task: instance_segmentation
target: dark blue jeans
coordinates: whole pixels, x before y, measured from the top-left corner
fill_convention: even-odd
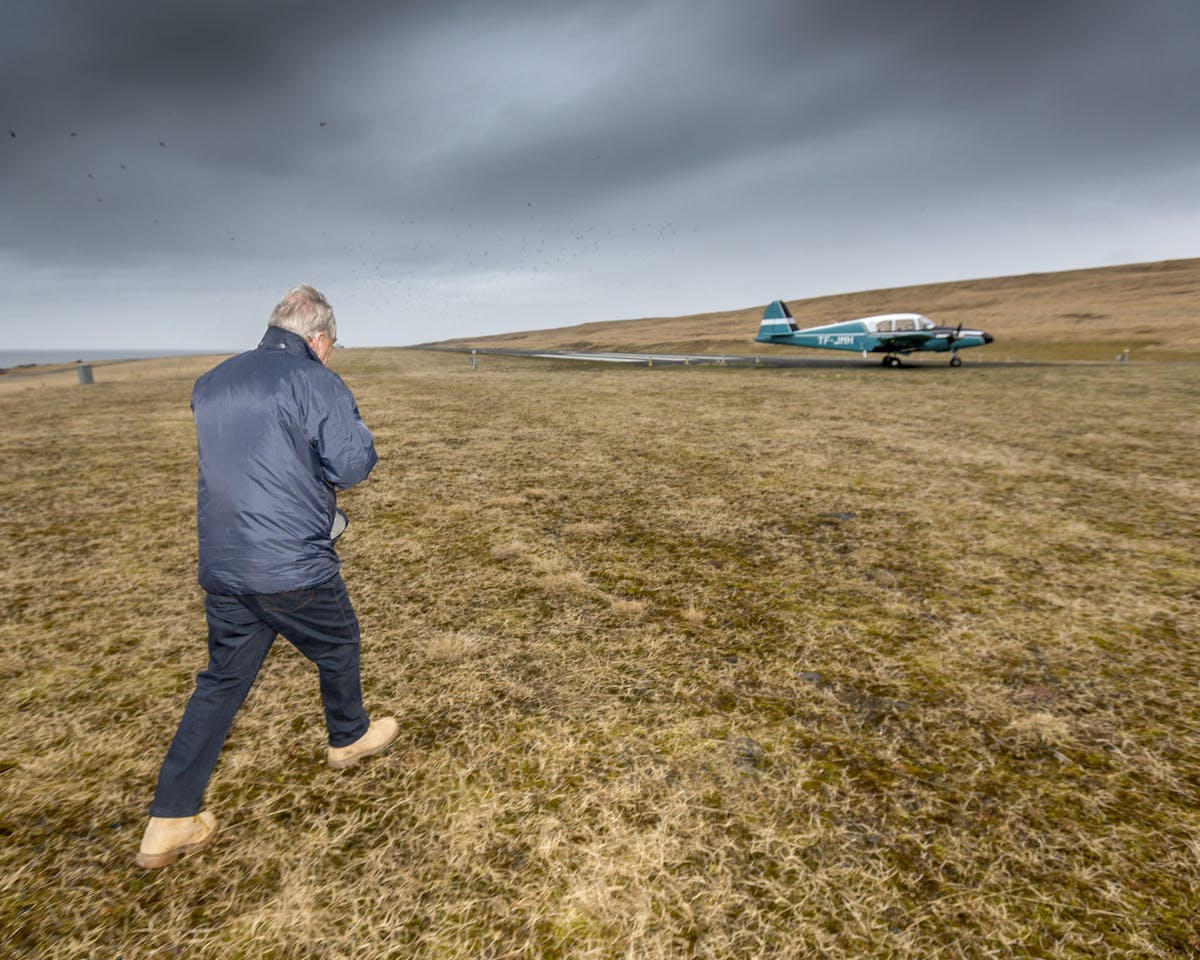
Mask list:
[[[330,746],[338,747],[350,744],[365,734],[370,721],[363,707],[359,660],[360,627],[339,574],[320,586],[282,593],[229,596],[207,594],[205,604],[208,632],[209,664],[196,678],[196,685],[160,771],[150,816],[171,818],[190,816],[200,811],[203,795],[235,715],[249,691],[277,635],[282,635],[317,667]]]

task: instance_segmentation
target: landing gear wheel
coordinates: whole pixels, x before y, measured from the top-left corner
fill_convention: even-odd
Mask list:
[[[900,359],[895,356],[889,355],[884,357],[882,362],[883,366],[891,368],[898,368],[901,364]]]
[[[950,367],[957,367],[961,366],[962,360],[955,354],[950,360]]]

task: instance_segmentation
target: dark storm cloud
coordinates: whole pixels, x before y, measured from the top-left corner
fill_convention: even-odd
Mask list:
[[[21,129],[21,137],[51,158],[69,131],[133,151],[162,142],[175,150],[185,146],[203,158],[206,149],[216,156],[240,156],[252,167],[263,163],[254,157],[275,136],[304,120],[316,128],[319,108],[336,106],[336,97],[321,94],[319,68],[336,53],[345,35],[369,29],[374,16],[370,5],[279,2],[231,3],[220,0],[200,4],[125,2],[90,4],[52,0],[48,3],[21,6],[1,39],[4,75],[0,111]],[[275,163],[285,166],[300,154],[275,146],[269,151]]]
[[[336,4],[282,0],[258,0],[251,4],[218,0],[200,3],[117,0],[100,5],[73,0],[18,3],[7,18],[4,44],[6,69],[13,78],[38,83],[38,98],[75,102],[80,95],[93,102],[116,102],[126,95],[211,99],[242,92],[264,83],[288,84],[304,77],[307,65],[348,34],[370,29],[372,20],[389,7],[352,1]],[[13,89],[6,86],[6,99],[19,99]]]
[[[482,214],[494,204],[502,215],[531,195],[553,203],[579,202],[667,182],[747,156],[808,144],[820,149],[838,138],[879,125],[879,137],[859,147],[885,154],[905,147],[904,138],[926,138],[925,161],[944,174],[1001,178],[1077,176],[1081,156],[1088,167],[1119,168],[1128,155],[1169,163],[1196,149],[1196,107],[1188,92],[1196,70],[1185,25],[1196,18],[1180,6],[1152,8],[1097,4],[846,4],[659,6],[610,18],[627,29],[600,62],[582,61],[576,67],[604,81],[555,104],[509,105],[509,122],[452,153],[439,154],[425,184],[438,204],[456,195]],[[562,83],[561,66],[550,57],[542,80],[550,91]],[[822,166],[818,155],[812,174],[836,177],[841,161]],[[470,73],[470,61],[455,68]]]
[[[382,3],[104,4],[55,3],[20,7],[7,41],[3,113],[36,148],[30,161],[40,164],[71,126],[115,151],[123,137],[132,151],[166,138],[192,160],[280,176],[306,164],[310,151],[334,153],[374,131],[391,134],[396,163],[404,170],[405,107],[420,114],[423,89],[452,92],[433,77],[404,75],[404,89],[375,88],[369,73],[356,77],[355,49],[372,49],[385,36],[399,59],[410,55],[441,25],[458,48],[440,51],[442,70],[469,77],[476,67],[491,68],[543,56],[549,66],[540,80],[551,100],[568,67],[606,80],[559,106],[504,104],[504,86],[479,92],[476,101],[441,104],[443,113],[468,125],[472,109],[508,109],[510,122],[457,154],[441,155],[425,183],[446,198],[460,190],[466,201],[482,205],[499,190],[548,191],[547,200],[621,189],[788,144],[816,142],[889,116],[905,115],[913,125],[980,139],[1016,162],[1072,142],[1120,154],[1150,147],[1138,133],[1154,132],[1194,146],[1196,109],[1187,81],[1197,79],[1186,27],[1197,18],[1182,4],[1071,3],[986,5],[953,3],[707,4],[504,4],[448,5],[435,22],[427,5],[418,14]],[[573,20],[581,31],[613,32],[614,45],[596,48],[607,60],[564,63],[554,45],[588,42],[568,29]],[[1019,148],[1012,140],[1013,125],[1029,134]],[[509,50],[489,48],[494,38],[515,43]],[[1158,42],[1153,58],[1146,57],[1145,36]],[[524,25],[520,32],[498,30],[506,20]]]
[[[169,3],[52,1],[11,5],[0,41],[0,121],[12,134],[0,146],[0,264],[36,276],[120,266],[169,289],[179,267],[258,277],[315,269],[383,314],[397,305],[372,291],[406,289],[421,311],[473,288],[501,300],[540,283],[581,284],[591,276],[594,311],[638,309],[606,296],[604,284],[636,292],[638,270],[661,289],[693,289],[697,308],[733,305],[767,276],[788,284],[788,263],[833,264],[845,236],[924,229],[926,261],[896,260],[895,271],[926,270],[913,280],[1034,267],[1014,256],[1023,228],[1076,245],[1091,218],[1120,227],[1111,242],[1079,257],[1161,256],[1139,237],[1155,236],[1181,257],[1196,201],[1176,199],[1195,180],[1200,151],[1200,60],[1194,54],[1200,8],[1184,2],[827,2],[685,0],[404,4],[360,0]],[[742,285],[715,286],[706,263],[715,257]],[[967,260],[955,235],[988,238]],[[847,268],[845,283],[881,280]],[[750,242],[759,233],[778,237],[773,247]],[[805,289],[789,285],[770,294],[796,296]]]

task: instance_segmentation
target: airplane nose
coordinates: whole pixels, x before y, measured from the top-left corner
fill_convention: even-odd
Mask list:
[[[993,336],[985,332],[981,334],[985,345],[993,342],[994,338]]]

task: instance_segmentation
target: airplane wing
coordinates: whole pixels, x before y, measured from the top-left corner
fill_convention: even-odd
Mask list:
[[[880,344],[875,350],[898,351],[917,348],[929,340],[933,338],[933,334],[922,331],[895,333],[881,336]]]

